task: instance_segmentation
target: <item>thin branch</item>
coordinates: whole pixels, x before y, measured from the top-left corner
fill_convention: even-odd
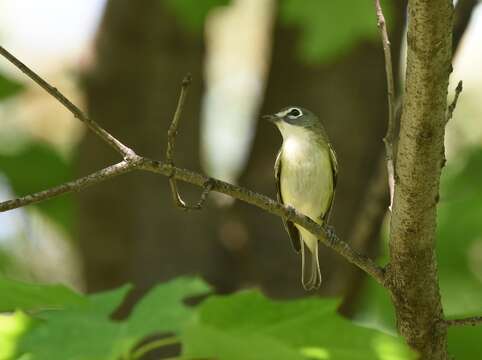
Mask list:
[[[393,68],[393,64],[391,54],[391,47],[387,31],[385,17],[379,0],[374,0],[377,19],[377,24],[382,41],[385,60],[385,67],[387,84],[388,106],[389,110],[387,131],[383,140],[385,145],[387,164],[388,183],[390,192],[390,202],[389,209],[391,210],[393,202],[395,179],[393,147],[393,143],[395,139],[395,92]]]
[[[181,181],[202,187],[204,190],[200,200],[196,206],[200,208],[206,199],[209,191],[219,192],[258,207],[269,213],[285,218],[303,227],[317,236],[321,242],[373,277],[381,286],[386,286],[384,269],[380,267],[368,257],[359,253],[348,244],[338,238],[331,228],[319,225],[309,218],[292,208],[279,203],[266,196],[241,187],[194,172],[174,166],[172,161],[176,131],[186,94],[185,89],[189,83],[183,81],[183,88],[176,113],[168,133],[168,146],[166,162],[152,160],[138,155],[86,117],[81,111],[56,89],[51,86],[12,55],[0,46],[0,54],[3,55],[68,108],[80,119],[91,125],[89,128],[127,157],[125,160],[82,178],[33,194],[11,200],[0,202],[0,212],[10,210],[49,199],[59,195],[82,190],[89,186],[133,170],[142,170],[159,174]]]
[[[177,136],[179,123],[184,107],[188,91],[188,87],[190,86],[192,79],[191,75],[189,74],[185,76],[182,82],[181,91],[175,113],[172,121],[168,130],[167,139],[166,160],[167,164],[174,166],[174,153],[176,137]],[[192,206],[187,204],[182,198],[178,190],[175,178],[171,175],[169,178],[169,183],[174,204],[179,208],[186,211],[191,210],[200,210],[202,207],[211,189],[209,187],[205,187],[200,199],[196,205]]]
[[[64,194],[82,190],[87,187],[133,170],[142,170],[155,173],[169,177],[171,176],[177,180],[192,184],[213,191],[225,194],[262,209],[271,214],[283,217],[302,226],[319,237],[321,242],[373,277],[379,283],[385,287],[384,270],[369,258],[357,252],[345,242],[337,238],[328,227],[322,227],[306,216],[294,209],[284,205],[262,194],[257,193],[250,190],[185,169],[175,167],[165,162],[157,161],[142,157],[138,157],[135,162],[123,161],[92,174],[74,181],[66,183],[60,186],[16,199],[0,202],[0,212],[7,211],[27,205],[34,204]],[[207,195],[203,195],[200,200],[202,200]]]
[[[174,179],[202,187],[205,187],[207,183],[210,183],[213,191],[225,194],[242,201],[262,209],[269,213],[285,218],[303,227],[314,234],[317,235],[320,241],[372,276],[377,282],[384,286],[384,270],[369,258],[359,253],[348,244],[331,235],[330,228],[320,226],[308,217],[293,209],[277,202],[266,196],[241,187],[188,170],[175,167],[165,163],[144,158],[142,162],[137,166],[140,169],[168,176],[174,173]]]
[[[451,104],[449,105],[447,113],[446,122],[447,123],[452,119],[454,111],[456,108],[458,100],[460,95],[463,90],[463,82],[461,81],[460,80],[455,90],[455,93],[454,98]]]
[[[128,172],[134,170],[137,163],[122,161],[84,177],[63,184],[46,190],[31,194],[11,200],[0,202],[0,212],[3,212],[28,205],[34,204],[68,193],[81,191],[90,186],[107,180],[114,177]]]
[[[166,154],[166,162],[169,164],[174,165],[173,159],[174,157],[174,151],[176,138],[178,130],[179,123],[182,113],[184,109],[186,99],[189,87],[192,81],[192,76],[188,73],[183,80],[181,86],[181,91],[175,112],[167,134],[167,141],[168,139]]]
[[[122,143],[101,127],[101,126],[91,119],[67,98],[56,88],[52,86],[12,54],[0,45],[0,54],[4,57],[31,79],[57,100],[77,118],[82,121],[97,135],[105,142],[111,146],[115,150],[126,160],[130,161],[135,159],[136,155],[134,151]]]
[[[482,325],[482,316],[474,316],[476,317],[472,317],[457,319],[445,320],[445,324],[448,326],[473,326]]]

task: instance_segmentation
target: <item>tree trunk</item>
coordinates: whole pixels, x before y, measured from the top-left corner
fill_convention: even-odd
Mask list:
[[[420,353],[422,359],[448,359],[446,327],[440,325],[443,315],[438,282],[435,248],[436,211],[439,195],[439,184],[444,154],[444,131],[446,119],[448,81],[451,70],[451,61],[453,6],[451,0],[436,0],[428,2],[423,0],[409,0],[408,49],[407,60],[406,85],[396,166],[396,185],[391,223],[390,264],[387,274],[392,291],[392,298],[395,305],[399,331],[411,346]]]

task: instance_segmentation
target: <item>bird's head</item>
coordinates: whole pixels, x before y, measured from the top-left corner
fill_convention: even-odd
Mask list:
[[[264,117],[262,118],[276,124],[284,138],[294,133],[303,133],[306,131],[310,132],[312,131],[318,133],[325,133],[321,123],[315,114],[304,108],[296,106],[291,106],[289,107],[285,107],[275,114],[262,116]]]

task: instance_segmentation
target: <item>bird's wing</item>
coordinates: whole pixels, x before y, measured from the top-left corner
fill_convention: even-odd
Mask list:
[[[332,208],[334,200],[336,187],[337,183],[338,173],[338,164],[335,151],[333,149],[330,143],[329,146],[329,151],[332,170],[333,178],[333,190],[332,195],[329,202],[328,208],[326,212],[322,217],[323,222],[328,222],[329,218]]]
[[[298,230],[292,222],[283,219],[283,224],[290,237],[294,250],[298,253],[301,248],[301,244],[300,235]],[[282,197],[281,191],[280,178],[282,169],[281,162],[281,149],[278,153],[275,163],[275,177],[277,193],[277,199],[279,202],[284,204]]]

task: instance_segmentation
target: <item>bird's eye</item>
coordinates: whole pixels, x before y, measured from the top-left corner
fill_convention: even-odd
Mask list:
[[[288,114],[291,117],[295,118],[301,116],[301,114],[302,114],[300,110],[296,108],[294,108],[290,110]]]

